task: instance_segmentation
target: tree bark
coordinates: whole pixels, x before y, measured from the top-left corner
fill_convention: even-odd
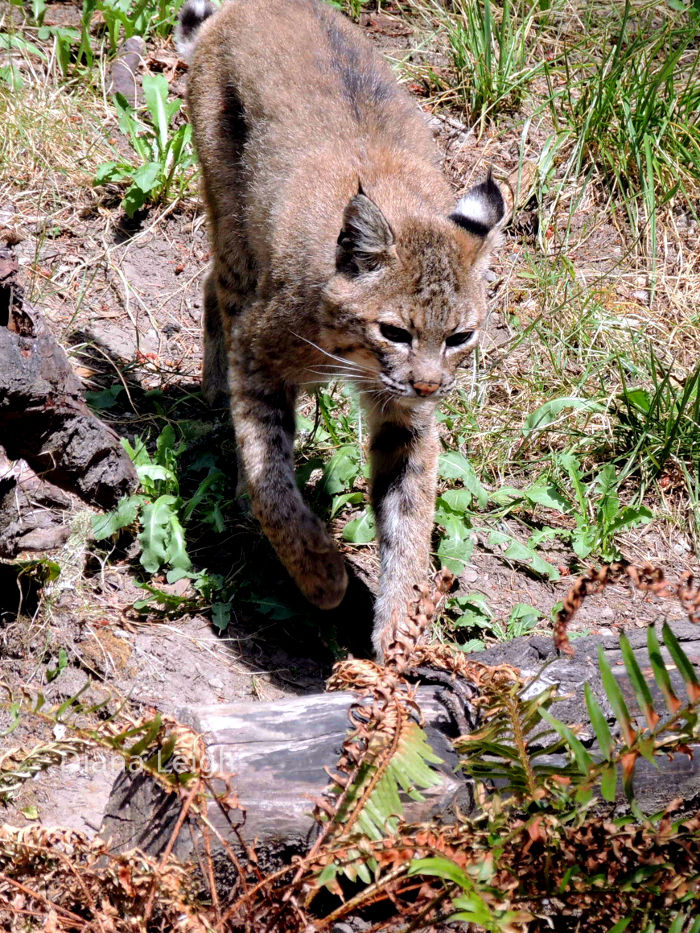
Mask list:
[[[59,487],[75,493],[87,502],[108,509],[136,487],[137,479],[134,469],[116,434],[92,414],[85,403],[81,384],[73,372],[65,352],[52,336],[42,316],[25,300],[17,280],[17,266],[8,248],[0,248],[0,443],[11,460],[24,459],[37,474]]]

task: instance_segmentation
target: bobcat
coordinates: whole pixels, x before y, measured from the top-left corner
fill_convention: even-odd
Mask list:
[[[285,566],[309,601],[327,609],[342,601],[347,582],[344,561],[320,520],[308,509],[296,485],[293,461],[296,396],[301,387],[340,378],[357,387],[369,423],[373,505],[378,527],[381,567],[372,640],[380,658],[404,616],[415,585],[428,573],[439,445],[435,408],[455,385],[455,372],[469,357],[485,314],[484,268],[505,219],[504,198],[490,176],[455,203],[439,168],[432,135],[422,114],[357,28],[336,11],[318,0],[234,0],[218,9],[205,0],[188,0],[181,12],[177,40],[182,57],[191,57],[187,101],[202,172],[213,259],[204,287],[204,396],[210,403],[229,398],[239,453],[239,477],[244,476],[254,513]]]

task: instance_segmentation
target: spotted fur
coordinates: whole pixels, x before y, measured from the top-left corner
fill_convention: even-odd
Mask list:
[[[295,483],[293,455],[295,401],[300,388],[339,377],[355,385],[368,414],[373,479],[372,500],[378,521],[381,567],[373,640],[379,655],[402,617],[414,587],[428,572],[438,456],[436,405],[454,387],[456,371],[469,357],[485,314],[484,268],[504,214],[503,199],[490,178],[455,204],[439,168],[431,134],[421,113],[359,31],[328,5],[312,0],[234,0],[212,16],[202,0],[189,0],[180,16],[188,22],[187,39],[194,44],[187,99],[203,176],[213,260],[205,285],[203,391],[210,402],[229,397],[243,472],[255,514],[290,574],[311,602],[328,609],[340,603],[346,588],[345,564],[320,520],[309,511]],[[207,13],[194,36],[192,3]]]

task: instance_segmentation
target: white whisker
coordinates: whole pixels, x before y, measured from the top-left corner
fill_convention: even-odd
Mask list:
[[[364,370],[368,372],[374,372],[370,368],[357,363],[335,355],[327,351],[312,341],[292,331],[289,332],[298,339],[302,340],[310,345],[326,356],[343,364],[350,365],[360,370]]]

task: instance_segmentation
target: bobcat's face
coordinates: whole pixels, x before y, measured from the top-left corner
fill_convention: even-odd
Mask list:
[[[491,244],[489,234],[503,216],[503,200],[493,181],[477,186],[499,202],[491,216],[497,220],[487,227],[488,213],[483,209],[479,219],[467,218],[458,211],[444,221],[412,222],[395,236],[377,206],[362,193],[352,199],[346,211],[344,226],[338,241],[337,273],[325,290],[332,323],[324,330],[323,341],[345,365],[337,371],[356,384],[360,391],[378,392],[379,397],[403,400],[410,405],[443,397],[454,388],[457,367],[464,365],[477,341],[486,306],[484,263]]]

